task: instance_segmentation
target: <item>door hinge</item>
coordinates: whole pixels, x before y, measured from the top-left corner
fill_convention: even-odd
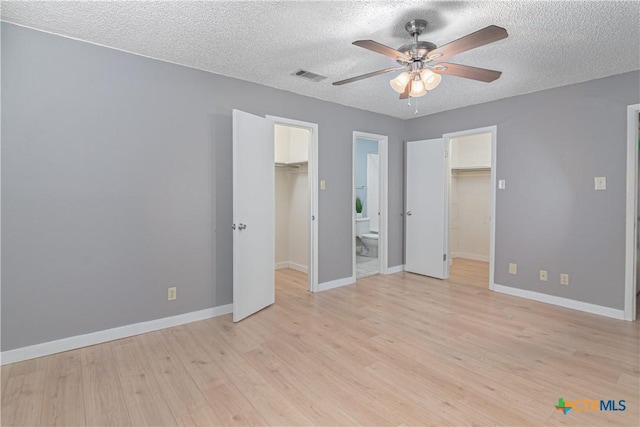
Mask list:
[[[445,254],[443,254],[443,261],[446,261],[447,259],[447,255]]]

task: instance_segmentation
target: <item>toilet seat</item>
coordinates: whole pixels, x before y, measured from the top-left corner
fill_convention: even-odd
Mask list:
[[[379,235],[376,233],[366,233],[359,236],[362,238],[374,240],[378,240]]]

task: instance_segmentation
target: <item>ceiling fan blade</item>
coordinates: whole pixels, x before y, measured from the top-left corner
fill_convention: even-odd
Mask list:
[[[401,67],[396,67],[384,69],[361,75],[347,79],[339,81],[333,83],[333,85],[341,85],[361,80],[390,72],[400,70],[406,68],[403,66],[399,66]]]
[[[497,41],[508,37],[508,33],[504,28],[492,25],[470,34],[440,47],[428,53],[428,58],[432,60],[439,60]]]
[[[437,63],[432,69],[433,72],[440,74],[445,74],[487,82],[491,82],[497,79],[501,76],[502,72],[482,68],[450,63]]]
[[[384,45],[383,45],[372,40],[360,40],[353,42],[354,45],[382,54],[396,60],[400,59],[409,62],[412,60],[411,56]]]
[[[405,99],[409,98],[409,95],[411,87],[411,79],[406,85],[404,90],[402,94],[401,92],[399,99]]]

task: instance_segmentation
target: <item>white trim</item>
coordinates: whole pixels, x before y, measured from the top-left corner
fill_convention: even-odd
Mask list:
[[[280,262],[275,264],[275,270],[277,270],[289,268],[289,262]]]
[[[356,282],[354,278],[350,277],[339,279],[327,282],[320,283],[318,287],[319,291],[324,291],[341,287],[353,284]]]
[[[554,305],[581,311],[622,320],[624,319],[624,311],[622,310],[602,306],[584,302],[527,290],[520,289],[502,285],[494,284],[493,291],[500,293],[537,301]]]
[[[93,345],[155,331],[184,324],[211,318],[232,313],[234,304],[225,305],[192,312],[123,326],[91,333],[70,337],[2,352],[0,358],[0,365],[18,362]]]
[[[465,252],[454,252],[452,253],[451,254],[451,259],[456,258],[460,258],[473,260],[480,261],[489,262],[490,260],[489,256],[485,255],[469,253]]]
[[[387,272],[383,274],[392,274],[402,272],[404,271],[404,265],[397,265],[399,266],[395,266],[387,268]]]
[[[352,138],[352,196],[351,200],[355,203],[356,169],[356,140],[360,138],[378,141],[379,168],[379,208],[380,212],[379,219],[379,231],[378,248],[379,270],[380,274],[387,274],[388,266],[388,202],[388,136],[358,131],[354,131]],[[352,277],[355,283],[356,277],[356,242],[355,209],[352,209]]]
[[[307,274],[308,272],[308,267],[303,265],[292,262],[289,262],[288,264],[288,268]]]
[[[494,290],[495,268],[495,239],[496,197],[497,157],[497,125],[456,132],[442,134],[449,148],[451,138],[484,133],[491,133],[492,137],[491,150],[491,185],[492,189],[491,196],[490,237],[489,272],[489,289]],[[448,243],[448,227],[446,230]]]
[[[625,257],[625,288],[624,319],[630,321],[636,320],[636,291],[637,281],[636,260],[637,242],[636,242],[638,230],[637,229],[638,202],[637,197],[638,191],[637,187],[638,177],[638,143],[640,138],[638,130],[639,123],[638,118],[638,114],[640,111],[640,104],[627,106],[627,158],[626,162],[627,178],[626,188]]]
[[[318,164],[319,160],[318,151],[318,145],[319,137],[318,124],[281,117],[266,115],[266,118],[272,120],[274,123],[310,129],[312,135],[309,147],[308,170],[308,179],[310,199],[309,236],[309,246],[308,250],[309,254],[308,279],[308,290],[312,292],[319,292],[318,277],[319,262],[318,257],[318,224],[319,220],[318,213]]]

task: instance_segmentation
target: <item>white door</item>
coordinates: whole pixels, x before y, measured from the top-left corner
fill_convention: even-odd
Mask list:
[[[406,176],[407,182],[406,211],[405,270],[415,273],[442,279],[448,278],[448,264],[445,256],[447,252],[446,241],[447,219],[447,206],[445,172],[445,144],[443,138],[436,139],[407,142]]]
[[[274,303],[275,299],[275,285],[274,281],[275,259],[274,249],[275,245],[274,156],[274,124],[269,120],[237,110],[233,110],[233,264],[233,321],[236,322]]]

